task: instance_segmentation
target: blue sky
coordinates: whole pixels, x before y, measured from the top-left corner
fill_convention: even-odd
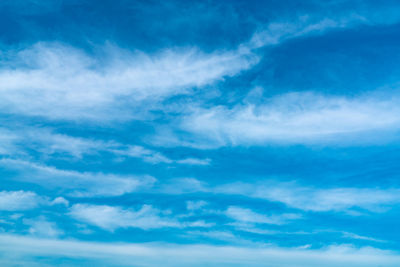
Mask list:
[[[400,98],[399,89],[400,35],[400,6],[397,1],[241,1],[24,0],[2,0],[0,4],[0,173],[2,187],[0,193],[0,266],[256,266],[279,267],[298,266],[399,266],[400,175]]]

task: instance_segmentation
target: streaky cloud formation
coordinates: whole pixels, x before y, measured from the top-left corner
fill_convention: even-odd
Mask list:
[[[269,201],[282,203],[290,207],[306,211],[322,212],[333,211],[340,211],[347,212],[351,215],[358,215],[358,212],[352,213],[352,208],[360,208],[367,211],[374,212],[381,212],[400,203],[399,188],[387,188],[335,187],[319,188],[310,186],[300,185],[294,181],[282,183],[271,180],[255,183],[238,182],[227,184],[220,184],[214,187],[200,181],[194,178],[183,178],[174,180],[168,185],[157,190],[167,194],[190,194],[195,192],[199,192],[203,194],[215,194],[240,195],[252,198],[264,199]],[[257,219],[258,215],[246,209],[232,207],[227,214],[241,214],[236,217],[246,218],[246,214]],[[267,217],[259,216],[260,220],[268,221]]]
[[[246,196],[264,199],[271,201],[275,201],[283,203],[290,207],[308,211],[322,212],[329,211],[351,211],[352,208],[359,208],[373,212],[379,212],[396,205],[400,202],[399,192],[398,188],[381,189],[373,188],[316,188],[294,185],[296,184],[281,184],[253,185],[238,183],[239,184],[224,185],[215,190],[222,193],[246,195]]]
[[[301,216],[294,214],[289,214],[275,215],[267,216],[253,212],[252,210],[239,207],[231,206],[226,211],[226,215],[229,217],[238,221],[245,222],[253,223],[270,224],[276,224],[278,225],[287,223],[288,220],[295,219],[299,219]]]
[[[111,120],[142,119],[146,106],[153,106],[165,98],[179,94],[189,93],[190,88],[203,86],[222,79],[226,76],[232,76],[254,65],[257,61],[257,56],[244,48],[237,51],[217,52],[210,54],[203,53],[195,49],[171,50],[166,50],[157,55],[150,56],[140,52],[134,53],[111,46],[104,47],[104,60],[99,60],[78,49],[61,44],[53,43],[38,43],[32,47],[18,52],[8,61],[17,62],[17,66],[10,68],[4,67],[0,69],[0,98],[2,102],[0,108],[3,112],[33,116],[39,116],[51,119],[85,120]]]
[[[180,222],[175,218],[171,218],[168,216],[168,212],[163,212],[148,205],[144,205],[138,210],[122,209],[124,208],[102,205],[75,204],[77,205],[72,206],[69,213],[73,218],[95,225],[106,230],[113,231],[118,228],[126,228],[131,227],[144,229],[144,230],[169,227],[175,228],[190,227],[205,227],[210,226],[201,221],[185,222]]]
[[[367,96],[355,98],[335,97],[328,97],[311,93],[291,93],[267,99],[261,104],[246,103],[229,108],[222,106],[216,106],[210,109],[197,108],[191,110],[189,114],[182,119],[180,128],[193,134],[197,137],[193,143],[186,143],[186,145],[201,146],[202,142],[206,142],[212,146],[241,145],[259,145],[271,143],[286,144],[310,144],[368,142],[377,143],[382,142],[375,134],[397,132],[399,123],[399,100],[397,96],[387,99],[380,99],[375,96]]]
[[[0,210],[12,211],[21,210],[26,210],[33,209],[39,206],[45,200],[33,192],[26,192],[21,190],[19,191],[1,191],[0,194]]]
[[[43,257],[48,261],[60,256],[90,260],[93,264],[104,262],[113,266],[130,266],[133,259],[138,266],[158,265],[162,264],[168,266],[202,266],[206,265],[217,266],[240,266],[244,264],[248,266],[287,266],[295,264],[299,266],[337,266],[341,265],[362,266],[375,266],[380,263],[389,266],[397,266],[399,256],[390,252],[369,247],[357,248],[347,245],[330,246],[322,249],[284,248],[269,247],[261,248],[245,248],[203,245],[191,245],[157,244],[152,245],[134,244],[94,243],[82,241],[53,240],[2,234],[0,238],[0,244],[4,251],[14,252],[2,257],[2,263],[20,262],[27,264],[35,264],[34,257],[39,256]],[[165,261],[166,257],[172,260]]]
[[[14,170],[20,170],[19,174],[15,179],[38,184],[46,188],[62,190],[69,196],[81,197],[104,196],[118,196],[138,190],[138,188],[150,186],[155,182],[155,178],[148,176],[138,177],[126,176],[120,176],[112,174],[82,172],[78,172],[69,170],[61,170],[56,168],[25,161],[9,159],[1,159],[0,164],[2,166]]]
[[[210,1],[41,0],[0,0],[0,175],[2,187],[0,191],[0,266],[263,266],[267,267],[354,266],[399,266],[400,233],[398,229],[400,194],[399,168],[400,114],[399,76],[400,48],[400,5],[395,1],[256,1]]]

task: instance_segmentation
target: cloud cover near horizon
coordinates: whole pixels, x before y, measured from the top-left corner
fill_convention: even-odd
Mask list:
[[[128,266],[134,264],[138,266],[253,266],[397,266],[400,260],[399,202],[400,104],[398,63],[400,59],[400,5],[393,0],[378,5],[373,1],[207,1],[154,1],[31,0],[27,1],[1,1],[0,6],[0,70],[0,175],[3,185],[0,192],[0,265],[59,266]]]

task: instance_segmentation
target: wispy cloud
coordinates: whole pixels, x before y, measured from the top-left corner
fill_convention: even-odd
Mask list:
[[[35,151],[44,156],[64,157],[65,156],[77,159],[81,159],[85,156],[90,155],[98,155],[102,152],[107,152],[119,159],[128,158],[138,158],[148,163],[155,164],[163,163],[168,164],[173,164],[196,165],[202,166],[211,164],[211,159],[207,158],[203,159],[190,157],[188,158],[171,158],[158,151],[138,145],[125,144],[112,140],[106,140],[81,137],[58,133],[49,128],[40,128],[39,127],[18,127],[0,128],[0,155],[23,157],[29,154],[29,150]]]
[[[226,216],[227,216],[237,221],[249,223],[270,224],[280,225],[287,223],[291,220],[301,218],[301,215],[297,214],[282,214],[266,215],[254,212],[251,209],[234,206],[230,206],[225,212]]]
[[[327,14],[323,12],[310,14],[298,14],[290,19],[286,17],[280,21],[272,22],[265,26],[255,33],[250,41],[249,40],[248,46],[254,48],[258,48],[270,45],[276,45],[290,39],[306,36],[322,34],[330,30],[355,28],[355,27],[363,25],[377,25],[394,24],[400,22],[400,16],[397,15],[398,7],[394,5],[384,5],[373,8],[359,8],[351,11],[345,10],[337,14]],[[332,5],[335,1],[332,2],[327,5]]]
[[[196,49],[166,50],[155,55],[148,55],[138,52],[130,52],[111,46],[106,47],[101,60],[101,55],[93,57],[78,49],[61,44],[51,43],[39,43],[8,58],[10,68],[4,67],[0,69],[0,82],[1,86],[0,95],[0,110],[5,113],[19,114],[31,116],[38,116],[54,119],[81,120],[83,119],[98,120],[117,119],[122,120],[130,118],[144,119],[144,112],[165,98],[175,95],[188,93],[190,88],[203,86],[236,74],[248,68],[257,62],[257,56],[253,55],[248,51],[238,51],[218,52],[207,54]]]
[[[106,196],[117,196],[132,192],[141,188],[145,188],[152,185],[157,180],[150,176],[135,177],[131,176],[125,176],[110,174],[70,171],[72,170],[62,170],[55,168],[26,161],[7,159],[0,160],[0,165],[5,168],[10,169],[17,170],[18,172],[16,179],[31,183],[39,184],[44,187],[53,189],[57,189],[65,193],[70,196],[79,197]]]
[[[56,197],[52,201],[50,197],[38,195],[37,193],[30,191],[26,191],[21,190],[17,191],[0,191],[0,210],[5,211],[24,211],[33,209],[38,208],[44,206],[48,206],[61,205],[68,206],[70,202],[63,197]]]
[[[75,204],[77,205],[72,206],[69,214],[75,219],[86,222],[111,231],[115,230],[117,228],[121,228],[134,227],[144,229],[150,229],[168,227],[180,227],[180,224],[176,221],[166,218],[160,218],[160,211],[148,205],[144,205],[138,210],[128,210],[120,207],[116,207],[101,205]]]
[[[382,211],[395,205],[400,202],[399,189],[355,188],[318,188],[301,186],[291,183],[277,183],[279,184],[270,183],[265,185],[255,184],[248,184],[238,183],[225,185],[213,190],[222,193],[245,195],[251,197],[265,199],[269,201],[280,202],[290,207],[302,210],[319,212],[336,211],[344,211],[354,215],[360,214],[356,212],[352,213],[351,210],[355,207],[374,212]]]
[[[29,234],[40,237],[56,238],[64,234],[62,230],[57,227],[56,223],[48,221],[45,217],[41,216],[41,217],[33,219],[24,219],[23,222],[26,226],[27,225],[31,227],[28,229]]]
[[[210,165],[211,160],[207,158],[205,159],[193,158],[173,159],[166,156],[162,153],[151,149],[146,148],[142,146],[134,145],[130,145],[126,146],[122,145],[114,144],[114,146],[111,146],[106,150],[123,157],[128,157],[139,158],[143,159],[143,161],[154,164],[162,163],[171,164],[176,163],[174,164],[197,165]]]
[[[46,262],[57,256],[72,259],[82,258],[94,263],[100,261],[110,266],[129,266],[133,262],[139,266],[202,266],[207,265],[230,266],[235,265],[258,266],[274,266],[281,267],[294,265],[299,267],[320,266],[334,267],[339,266],[361,266],[365,267],[381,265],[392,267],[397,266],[400,259],[395,252],[367,247],[356,248],[350,245],[339,245],[324,247],[320,249],[298,248],[283,248],[271,246],[261,248],[201,245],[178,245],[169,243],[156,245],[135,244],[121,243],[117,244],[111,243],[100,243],[77,241],[43,239],[3,234],[0,238],[0,244],[3,255],[1,261],[3,263],[15,262],[32,263],[37,262],[38,258],[45,258]],[[165,261],[166,257],[172,260]]]
[[[385,98],[374,96],[366,96],[355,98],[319,95],[312,93],[291,93],[264,100],[263,104],[239,104],[231,108],[223,106],[217,106],[207,109],[193,108],[190,114],[182,119],[180,128],[191,134],[190,139],[194,142],[176,141],[175,144],[199,147],[214,147],[230,145],[261,145],[270,143],[291,144],[321,144],[328,143],[375,142],[379,143],[385,141],[369,133],[375,132],[383,134],[399,129],[400,110],[399,106],[400,100],[396,95]]]
[[[144,119],[147,111],[155,108],[160,101],[172,96],[190,93],[192,88],[205,86],[230,76],[234,76],[256,64],[260,58],[253,49],[268,45],[275,45],[288,39],[336,28],[350,27],[372,21],[360,15],[351,14],[338,18],[325,18],[321,19],[302,16],[297,20],[289,22],[275,22],[271,23],[255,34],[250,41],[240,44],[237,49],[229,51],[217,51],[210,53],[203,52],[196,48],[167,49],[151,55],[138,51],[127,51],[112,45],[104,45],[101,52],[93,56],[79,49],[64,44],[40,42],[32,46],[18,51],[3,58],[0,70],[0,112],[44,117],[49,119],[78,120],[109,120]]]
[[[0,191],[0,210],[7,211],[11,211],[26,210],[33,209],[37,207],[46,202],[46,200],[40,196],[33,192],[19,190],[21,191]]]
[[[179,221],[168,213],[166,214],[150,205],[144,205],[137,210],[131,209],[126,209],[121,207],[102,205],[77,204],[72,206],[70,210],[69,215],[76,219],[99,227],[111,231],[113,231],[118,228],[126,228],[131,227],[144,229],[144,230],[169,227],[177,228],[190,227],[207,227],[212,226],[212,224],[208,224],[202,221],[184,222]]]
[[[396,188],[371,188],[349,187],[336,187],[322,188],[310,186],[304,186],[294,182],[288,182],[284,183],[271,180],[261,181],[254,183],[239,182],[220,184],[216,186],[211,186],[207,183],[193,178],[183,178],[181,179],[174,179],[160,188],[153,190],[167,194],[185,194],[199,192],[205,194],[240,195],[252,198],[263,199],[273,202],[278,202],[284,204],[289,207],[305,211],[323,212],[334,211],[338,211],[345,212],[350,215],[360,215],[360,213],[353,209],[361,209],[372,212],[381,212],[393,207],[400,202],[400,189]],[[245,217],[267,221],[279,221],[279,217],[260,217],[250,210],[241,208],[234,207],[226,213],[245,220]],[[289,213],[287,219],[291,216]]]

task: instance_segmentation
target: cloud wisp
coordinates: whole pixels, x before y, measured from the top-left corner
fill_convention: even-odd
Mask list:
[[[137,210],[124,208],[116,206],[82,204],[75,204],[70,209],[69,215],[75,219],[80,221],[94,225],[109,231],[113,231],[119,228],[129,228],[131,227],[146,230],[162,228],[174,228],[197,227],[209,227],[214,224],[208,224],[203,221],[180,221],[168,212],[164,212],[149,205],[143,205]]]
[[[38,184],[46,188],[52,189],[56,189],[67,194],[68,196],[79,197],[108,196],[117,196],[136,191],[140,188],[145,188],[151,186],[157,180],[150,176],[135,177],[131,176],[125,176],[110,174],[84,172],[80,172],[68,170],[62,170],[55,168],[26,161],[7,159],[0,160],[0,165],[5,168],[19,171],[15,179],[30,183]]]
[[[365,267],[381,265],[392,267],[398,266],[399,257],[395,252],[366,247],[358,248],[348,245],[340,245],[330,246],[319,249],[295,248],[283,248],[272,246],[261,248],[250,248],[226,246],[196,245],[158,244],[99,243],[79,241],[55,240],[1,234],[0,239],[0,245],[2,252],[1,263],[19,262],[30,265],[35,263],[35,259],[44,257],[47,263],[56,257],[66,257],[70,259],[85,259],[94,263],[105,262],[110,266],[130,266],[134,261],[136,266],[202,266],[206,265],[215,266],[273,266],[282,267],[295,265],[301,267],[319,266],[323,265],[328,267],[339,266],[361,266]],[[166,258],[171,259],[165,262]]]
[[[239,195],[251,198],[262,199],[273,202],[281,203],[289,207],[305,211],[318,212],[344,212],[350,215],[361,215],[355,210],[359,209],[370,212],[382,212],[395,206],[400,202],[400,188],[371,188],[349,187],[339,187],[321,188],[310,186],[304,186],[294,182],[281,183],[276,181],[268,180],[263,182],[253,183],[238,182],[221,184],[216,186],[210,186],[206,183],[193,178],[184,178],[180,179],[176,179],[160,187],[154,192],[169,194],[190,194],[195,192],[205,194]],[[238,217],[246,218],[245,214],[249,215],[249,218],[257,218],[258,215],[251,212],[245,209],[234,210],[239,214],[244,213]],[[274,218],[264,217],[258,219],[267,221]]]
[[[186,94],[194,87],[201,87],[222,79],[226,76],[232,76],[252,66],[258,61],[257,56],[248,51],[239,51],[217,52],[210,54],[203,53],[195,49],[167,50],[151,56],[138,52],[130,52],[112,46],[104,47],[103,60],[99,60],[99,56],[93,57],[79,49],[56,43],[38,43],[32,47],[21,51],[2,62],[0,70],[0,111],[6,113],[45,117],[50,119],[75,120],[124,120],[133,118],[142,120],[149,117],[144,116],[147,110],[164,99],[179,94]]]
[[[231,108],[224,106],[216,106],[208,109],[198,108],[191,108],[186,116],[181,119],[179,129],[189,133],[190,140],[177,141],[177,137],[172,135],[168,141],[170,145],[175,140],[175,145],[185,145],[197,147],[212,147],[246,145],[285,144],[331,144],[378,143],[383,142],[379,136],[386,135],[390,136],[387,140],[395,140],[394,134],[391,139],[390,134],[396,132],[399,128],[400,108],[399,110],[400,98],[395,95],[384,99],[372,96],[366,96],[355,98],[325,96],[312,93],[291,93],[266,99],[262,104],[245,103],[237,105]]]

